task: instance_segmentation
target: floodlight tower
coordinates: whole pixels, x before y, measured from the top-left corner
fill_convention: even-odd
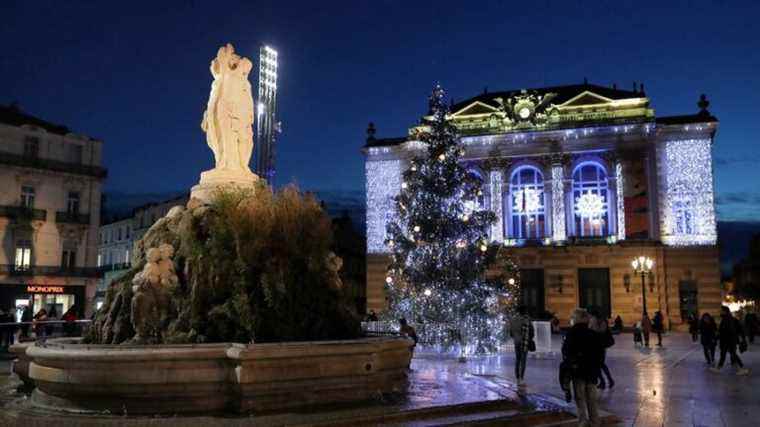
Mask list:
[[[258,101],[256,115],[256,173],[272,186],[275,173],[275,148],[276,134],[280,129],[280,123],[276,121],[277,70],[278,66],[278,52],[265,45],[260,48],[260,64],[258,88]]]

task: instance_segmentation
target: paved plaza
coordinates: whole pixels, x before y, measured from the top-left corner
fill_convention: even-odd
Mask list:
[[[608,353],[608,363],[616,382],[615,389],[600,392],[601,408],[616,416],[621,426],[674,426],[735,427],[760,425],[760,342],[741,356],[747,366],[757,371],[745,377],[737,377],[728,365],[718,374],[706,370],[700,345],[692,343],[688,334],[673,333],[664,337],[664,348],[648,350],[634,348],[630,334],[618,335],[616,344]],[[429,407],[483,401],[492,401],[504,398],[538,405],[565,406],[557,381],[558,355],[541,359],[529,358],[526,376],[527,386],[519,389],[514,383],[512,352],[497,356],[472,358],[463,364],[454,359],[422,353],[417,354],[413,360],[408,401],[390,405],[398,409],[410,410],[419,407]],[[0,384],[8,381],[9,361],[0,361]],[[452,414],[452,421],[465,422],[476,422],[478,417],[464,418]],[[389,407],[364,408],[368,414],[387,411]],[[553,346],[558,351],[561,343],[560,338],[555,336]]]
[[[634,348],[631,334],[616,335],[616,344],[608,353],[607,361],[616,382],[614,389],[600,392],[601,408],[617,416],[620,421],[619,425],[643,427],[666,426],[735,427],[760,425],[760,343],[755,344],[741,356],[746,366],[756,371],[745,377],[737,377],[727,361],[722,371],[716,374],[706,368],[701,345],[692,342],[686,333],[672,333],[663,338],[664,348],[647,350]],[[510,352],[505,355],[472,359],[464,364],[451,360],[444,361],[427,355],[421,355],[413,360],[412,369],[430,370],[442,377],[454,375],[474,375],[515,390],[513,368],[514,358]],[[557,371],[560,360],[558,355],[552,358],[528,360],[525,393],[553,397],[560,403],[563,395],[557,382]],[[560,337],[554,336],[553,347],[559,352],[561,344]]]

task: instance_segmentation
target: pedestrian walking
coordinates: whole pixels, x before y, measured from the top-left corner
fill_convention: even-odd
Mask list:
[[[648,315],[645,311],[642,316],[641,324],[641,328],[645,347],[649,348],[649,342],[650,334],[652,330],[652,323]]]
[[[58,320],[58,314],[55,305],[51,305],[48,311],[47,316],[47,321],[53,321]],[[52,336],[54,331],[55,325],[54,323],[48,323],[45,327],[46,336]]]
[[[30,324],[33,320],[32,311],[29,305],[25,305],[22,312],[21,320],[22,324],[20,328],[21,332],[19,339],[20,342],[22,338],[29,339],[29,334]]]
[[[658,339],[657,346],[662,348],[662,335],[664,331],[664,321],[662,313],[660,311],[656,311],[653,319],[652,326],[652,330],[657,336],[657,341]]]
[[[700,319],[699,325],[700,341],[702,345],[706,362],[709,367],[713,367],[715,364],[715,353],[717,342],[717,326],[715,321],[709,313],[705,312]]]
[[[614,345],[615,341],[608,323],[607,319],[600,315],[598,311],[594,310],[591,314],[592,317],[590,326],[599,336],[599,340],[602,345],[602,349],[600,365],[601,370],[598,383],[598,388],[602,390],[606,389],[608,384],[610,389],[614,387],[615,382],[612,377],[609,369],[606,363],[606,351]],[[605,374],[607,379],[605,382]]]
[[[697,342],[699,335],[699,321],[694,313],[690,313],[688,317],[689,332],[690,332],[693,342]]]
[[[758,324],[758,318],[755,312],[748,312],[745,316],[745,328],[750,345],[754,343],[754,339],[757,334],[760,324]]]
[[[612,332],[618,334],[622,332],[623,330],[623,321],[619,314],[615,319],[613,323]]]
[[[744,346],[746,349],[746,340],[740,322],[732,316],[730,309],[726,306],[721,306],[721,321],[718,330],[718,337],[721,355],[717,367],[711,369],[717,373],[723,367],[727,353],[730,355],[731,365],[737,367],[736,375],[749,375],[749,370],[745,368],[741,359],[737,353],[737,346]]]
[[[515,375],[518,385],[524,384],[524,378],[527,360],[527,354],[531,349],[531,343],[533,343],[534,333],[534,329],[529,317],[527,315],[527,310],[525,306],[518,306],[517,313],[510,321],[510,335],[513,340],[515,352]]]
[[[33,320],[33,324],[35,335],[37,340],[45,340],[46,336],[47,329],[44,323],[48,318],[48,314],[46,309],[42,308],[35,314]]]
[[[563,360],[570,369],[579,421],[579,426],[599,426],[600,422],[597,398],[596,383],[601,373],[601,364],[603,347],[600,341],[600,335],[589,328],[589,316],[586,310],[578,308],[574,310],[571,320],[572,325],[567,335],[562,347]]]
[[[639,321],[634,324],[634,330],[633,335],[634,343],[635,347],[642,346],[643,344],[643,340],[642,323],[643,322]]]

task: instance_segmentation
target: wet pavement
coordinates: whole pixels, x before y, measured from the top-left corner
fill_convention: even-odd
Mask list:
[[[618,425],[647,427],[654,426],[684,426],[727,427],[760,426],[760,342],[756,342],[741,357],[747,367],[757,369],[748,376],[737,377],[727,361],[721,373],[710,372],[705,364],[701,346],[692,342],[686,333],[673,333],[663,337],[664,348],[641,349],[634,348],[630,334],[616,336],[616,345],[608,351],[607,362],[617,385],[612,389],[600,392],[600,408],[616,415],[621,421]],[[513,355],[508,353],[504,355],[469,359],[467,363],[459,363],[455,360],[446,360],[430,355],[419,355],[413,362],[413,369],[436,372],[441,376],[468,375],[481,377],[495,383],[504,383],[506,387],[513,387]],[[529,394],[542,394],[561,400],[563,395],[557,381],[557,371],[560,359],[556,356],[541,359],[533,358],[528,359],[525,391]],[[561,342],[559,337],[554,337],[553,348],[559,350]]]
[[[724,367],[722,372],[716,374],[706,369],[700,345],[692,343],[688,334],[674,333],[664,337],[664,347],[647,350],[634,348],[630,335],[616,336],[617,343],[608,353],[607,361],[616,382],[614,389],[602,391],[600,395],[600,408],[617,416],[622,426],[675,426],[736,427],[760,425],[760,343],[751,346],[749,351],[741,355],[745,365],[758,370],[745,377],[737,377],[729,366]],[[511,352],[496,356],[473,358],[462,364],[455,359],[419,352],[413,359],[409,393],[406,398],[395,402],[388,402],[375,410],[384,412],[391,408],[404,411],[434,407],[505,399],[516,403],[512,408],[531,406],[541,409],[560,409],[573,406],[565,406],[557,380],[558,355],[529,359],[526,375],[527,386],[519,388],[514,384],[513,369],[514,358]],[[0,385],[7,382],[10,363],[0,359]],[[559,350],[560,337],[554,337],[554,349]],[[361,412],[373,411],[365,407]]]

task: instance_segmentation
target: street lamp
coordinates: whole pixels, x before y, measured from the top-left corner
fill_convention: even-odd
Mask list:
[[[646,257],[642,255],[634,259],[631,264],[633,268],[634,272],[641,275],[642,293],[643,310],[643,314],[647,314],[646,300],[645,285],[645,278],[652,270],[654,262],[651,258]]]

